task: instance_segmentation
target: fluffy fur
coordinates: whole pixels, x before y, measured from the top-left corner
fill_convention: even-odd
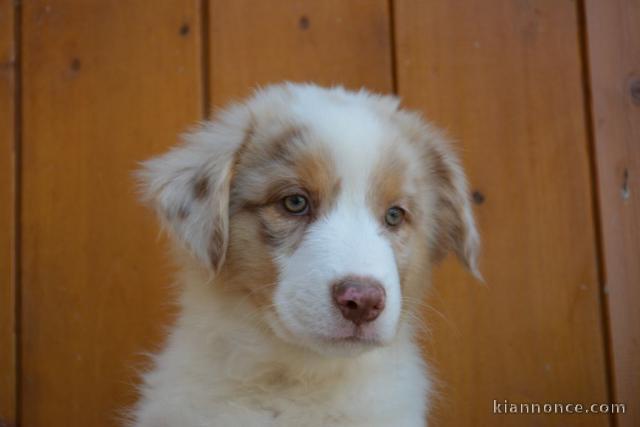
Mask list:
[[[475,274],[478,239],[469,203],[465,179],[458,161],[438,131],[423,122],[416,114],[399,109],[397,98],[309,85],[284,84],[265,88],[243,103],[232,106],[185,136],[184,145],[145,163],[140,175],[145,195],[174,239],[181,266],[181,313],[152,371],[145,375],[141,400],[133,411],[133,425],[140,427],[185,426],[424,426],[430,385],[410,323],[426,288],[432,262],[452,250]],[[331,286],[346,277],[363,277],[381,284],[387,297],[384,310],[375,320],[358,326],[343,317],[331,298]],[[308,211],[293,215],[282,201],[293,194],[306,198]],[[384,221],[390,207],[401,207],[404,219],[396,226]]]

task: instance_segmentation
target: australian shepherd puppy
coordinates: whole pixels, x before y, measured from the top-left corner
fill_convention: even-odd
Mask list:
[[[155,358],[154,368],[145,376],[141,399],[132,414],[135,427],[335,426],[424,426],[431,386],[414,335],[413,321],[428,283],[431,264],[451,250],[475,273],[478,241],[463,171],[443,136],[414,113],[401,110],[397,98],[311,85],[283,84],[260,89],[247,101],[230,107],[184,136],[184,144],[157,158],[145,162],[140,175],[145,194],[174,239],[181,272],[180,314],[163,351]]]

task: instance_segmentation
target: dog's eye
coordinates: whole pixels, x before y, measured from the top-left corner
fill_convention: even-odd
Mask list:
[[[405,215],[405,210],[399,207],[395,206],[388,209],[385,215],[385,221],[388,226],[394,227],[399,225],[403,222]]]
[[[289,213],[297,215],[303,215],[307,213],[309,208],[309,204],[307,198],[301,195],[297,194],[285,197],[282,202],[284,207]]]

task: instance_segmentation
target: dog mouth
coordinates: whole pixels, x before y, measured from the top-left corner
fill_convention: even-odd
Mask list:
[[[304,347],[310,348],[320,353],[333,355],[338,354],[353,354],[354,350],[358,354],[363,351],[371,350],[390,344],[392,337],[386,337],[380,324],[373,322],[359,325],[342,321],[323,330],[313,331],[307,322],[285,321],[277,312],[270,316],[268,322],[277,336],[292,344],[300,344]]]
[[[378,339],[361,337],[357,336],[352,336],[348,337],[340,337],[324,338],[323,341],[335,345],[357,345],[374,347],[381,346],[383,343]]]
[[[375,346],[383,345],[382,341],[376,332],[370,328],[355,326],[347,333],[343,331],[334,335],[320,337],[321,340],[329,344],[340,345],[352,345]]]

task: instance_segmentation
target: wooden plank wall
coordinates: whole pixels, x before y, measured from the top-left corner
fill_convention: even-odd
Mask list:
[[[325,85],[341,84],[354,89],[365,87],[378,91],[388,93],[393,90],[392,81],[390,22],[387,0],[332,0],[322,1],[308,0],[292,2],[288,0],[276,0],[267,2],[211,0],[210,15],[210,76],[211,98],[214,105],[221,105],[233,98],[247,95],[251,88],[269,83],[277,83],[283,80],[310,81]]]
[[[601,237],[604,265],[603,278],[608,300],[611,347],[611,359],[614,369],[614,396],[616,400],[630,404],[629,413],[618,417],[619,427],[640,426],[640,309],[636,306],[640,298],[640,0],[597,1],[587,0],[585,4],[588,64],[590,74],[591,102],[594,148],[597,170]]]
[[[201,19],[199,2],[165,0],[132,2],[68,0],[48,1],[36,0],[23,3],[22,23],[23,95],[22,291],[22,426],[118,426],[119,411],[134,400],[136,375],[145,351],[152,350],[163,334],[170,310],[166,302],[171,271],[157,239],[158,233],[154,216],[138,204],[132,174],[139,161],[162,151],[177,141],[176,135],[190,123],[202,117]]]
[[[584,109],[576,4],[556,1],[522,2],[509,1],[471,2],[464,9],[456,2],[433,0],[397,0],[396,7],[398,90],[409,106],[418,108],[458,140],[474,192],[484,249],[480,263],[487,285],[480,286],[453,262],[436,273],[431,315],[432,337],[425,346],[444,382],[441,403],[433,417],[437,425],[487,425],[493,399],[520,402],[607,402],[607,394],[596,259],[597,255],[591,201],[587,130]],[[571,425],[608,425],[607,415],[572,418]],[[517,425],[539,425],[540,416],[517,416]],[[491,425],[515,425],[513,417],[492,417]],[[566,419],[545,420],[545,425],[566,425]]]
[[[446,0],[181,0],[133,1],[35,0],[22,2],[19,25],[21,60],[21,182],[20,205],[21,336],[18,408],[22,427],[119,426],[123,409],[134,401],[137,371],[144,367],[143,352],[157,348],[172,317],[171,266],[151,212],[138,204],[132,174],[137,162],[168,149],[189,124],[205,116],[207,108],[247,95],[252,87],[288,79],[399,93],[407,105],[423,112],[456,139],[471,180],[484,246],[480,265],[488,284],[480,285],[450,259],[437,269],[434,287],[424,313],[430,333],[423,338],[425,351],[439,378],[439,397],[431,421],[434,426],[519,425],[612,425],[607,415],[537,417],[492,415],[493,399],[517,402],[606,402],[610,398],[600,277],[608,284],[616,399],[638,406],[638,349],[627,342],[638,334],[638,311],[627,302],[637,294],[638,212],[638,131],[638,106],[628,97],[629,75],[638,70],[638,44],[623,44],[637,39],[639,0],[592,1],[516,0],[450,2]],[[7,265],[13,246],[13,116],[1,114],[0,123],[0,264],[0,346],[13,346],[13,264]],[[14,108],[12,1],[0,0],[0,105]],[[13,350],[0,352],[0,420],[11,423],[16,410]],[[620,200],[621,171],[628,170],[629,199]],[[636,425],[637,418],[619,417],[620,425]],[[598,157],[594,163],[589,148],[592,135]],[[594,164],[597,168],[598,199],[594,198]],[[606,272],[597,271],[602,253]],[[628,229],[636,233],[622,240]]]
[[[16,53],[14,35],[14,10],[12,0],[0,0],[0,426],[15,424],[16,392],[16,371],[15,347],[16,343],[15,326],[15,255],[14,251],[15,239],[15,151],[15,106],[14,102],[16,86]]]

